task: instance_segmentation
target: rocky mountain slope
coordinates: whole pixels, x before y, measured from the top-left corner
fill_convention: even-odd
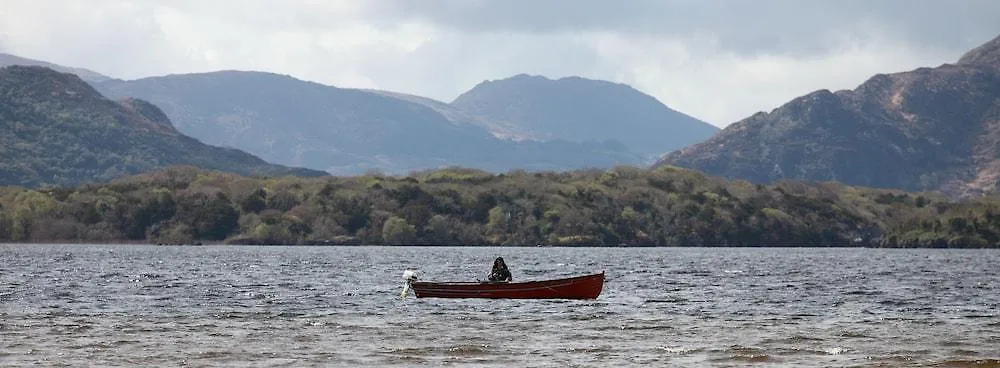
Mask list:
[[[899,73],[875,75],[855,89],[833,92],[822,90],[795,99],[768,113],[759,113],[731,125],[707,141],[670,154],[659,163],[698,169],[710,174],[764,183],[787,179],[814,181],[838,181],[846,184],[914,190],[940,190],[951,195],[964,196],[996,191],[1000,175],[1000,37],[966,53],[957,63]]]
[[[671,109],[654,98],[626,85],[577,77],[567,77],[554,80],[544,77],[521,74],[507,79],[483,82],[456,98],[451,105],[487,123],[493,130],[505,131],[507,135],[539,140],[560,139],[577,142],[616,140],[635,152],[653,157],[706,139],[719,130],[716,127]]]
[[[106,181],[118,177],[175,165],[187,165],[248,175],[291,175],[317,176],[326,174],[315,170],[297,169],[273,165],[239,150],[208,146],[177,131],[163,112],[148,102],[136,99],[113,101],[104,97],[78,76],[37,66],[7,66],[0,69],[0,185],[38,186],[47,184],[64,185]]]

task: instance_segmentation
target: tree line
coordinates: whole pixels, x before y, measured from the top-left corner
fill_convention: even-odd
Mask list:
[[[1000,202],[991,197],[957,201],[935,194],[852,187],[831,183],[782,182],[771,186],[706,176],[698,172],[666,166],[655,169],[617,167],[613,169],[531,173],[519,170],[497,175],[472,169],[450,168],[393,176],[371,173],[364,176],[308,178],[294,177],[252,178],[188,167],[175,167],[99,184],[31,189],[19,187],[0,187],[0,242],[127,242],[165,244],[198,244],[208,242],[235,244],[317,244],[563,246],[871,246],[894,247],[997,247],[1000,237]]]

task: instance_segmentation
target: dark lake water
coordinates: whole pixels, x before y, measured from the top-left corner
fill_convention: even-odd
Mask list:
[[[62,245],[0,245],[0,366],[323,366],[596,366],[773,366],[1000,367],[1000,250],[956,250],[657,248],[629,249],[589,248],[530,248],[236,247],[216,246],[194,247]],[[423,280],[466,281],[485,277],[494,257],[503,255],[518,281],[607,271],[604,294],[591,301],[400,299],[403,270],[416,269]]]

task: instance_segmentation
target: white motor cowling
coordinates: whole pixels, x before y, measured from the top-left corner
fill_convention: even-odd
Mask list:
[[[407,281],[416,281],[417,279],[416,271],[410,270],[405,270],[403,273],[403,279]]]
[[[417,276],[415,271],[411,270],[405,270],[403,274],[403,278],[405,281],[403,289],[400,295],[400,297],[405,299],[408,293],[410,287],[410,283],[417,280]]]

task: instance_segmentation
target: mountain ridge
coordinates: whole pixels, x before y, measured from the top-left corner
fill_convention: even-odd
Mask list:
[[[562,139],[578,142],[589,141],[618,140],[637,153],[652,157],[706,139],[716,132],[718,128],[670,108],[657,99],[626,84],[571,76],[554,79],[537,75],[519,74],[505,79],[484,81],[459,96],[450,104],[472,115],[498,124],[507,123],[520,127],[525,135],[539,140]]]
[[[995,191],[1000,170],[1000,150],[996,147],[1000,139],[1000,68],[996,68],[1000,37],[966,53],[957,63],[873,76],[854,89],[837,91],[820,90],[794,99],[768,113],[761,112],[733,124],[705,142],[690,146],[665,156],[658,165],[673,165],[701,170],[710,174],[768,184],[783,179],[814,181],[839,181],[846,184],[910,190],[939,190],[954,196],[969,196]]]
[[[608,129],[604,125],[616,125],[618,114],[627,115],[627,106],[613,107],[624,110],[606,112],[599,124],[582,124],[550,134],[525,129],[520,122],[502,121],[472,114],[452,104],[423,97],[386,91],[341,88],[271,72],[232,69],[209,72],[173,74],[128,80],[105,77],[85,78],[102,93],[116,99],[136,97],[149,101],[162,109],[179,131],[210,144],[242,149],[273,162],[294,166],[305,166],[338,174],[352,175],[374,170],[397,174],[450,166],[461,166],[498,172],[515,169],[538,170],[563,170],[590,167],[608,167],[620,164],[648,165],[653,157],[674,147],[656,138],[647,138],[655,147],[655,155],[639,152],[618,137],[606,137],[596,133],[583,137],[572,137],[573,131]],[[557,83],[574,83],[618,89],[621,93],[644,97],[666,108],[653,98],[623,84],[575,77],[558,78]],[[53,66],[65,71],[92,72],[11,56],[6,62]],[[621,133],[647,137],[655,137],[657,130],[630,130],[626,126]],[[549,79],[520,73],[513,79]],[[686,144],[705,137],[689,138]]]
[[[1000,68],[1000,36],[999,36],[967,52],[960,57],[956,64],[961,65],[974,65],[985,66],[995,68]]]
[[[78,75],[84,80],[90,82],[98,82],[113,79],[112,77],[84,68],[70,67],[39,60],[22,57],[16,55],[0,52],[0,67],[15,65],[38,66],[44,67],[58,71]]]
[[[459,118],[460,111],[430,99],[387,92],[334,87],[267,72],[239,71],[221,71],[144,78],[131,81],[112,80],[94,84],[106,95],[117,97],[134,96],[149,100],[161,107],[182,132],[204,139],[208,143],[245,149],[270,161],[288,165],[304,166],[344,175],[358,174],[373,170],[397,173],[451,166],[460,166],[501,172],[520,168],[530,170],[549,170],[640,163],[641,159],[631,153],[614,147],[570,142],[521,142],[498,139],[480,123]]]
[[[148,102],[138,99],[111,100],[104,97],[92,86],[75,74],[58,72],[44,66],[0,66],[0,161],[0,184],[33,186],[48,185],[75,185],[91,182],[101,182],[124,176],[176,165],[186,165],[247,175],[287,175],[320,176],[326,174],[312,170],[285,167],[271,164],[238,150],[208,146],[179,132],[161,110]]]

